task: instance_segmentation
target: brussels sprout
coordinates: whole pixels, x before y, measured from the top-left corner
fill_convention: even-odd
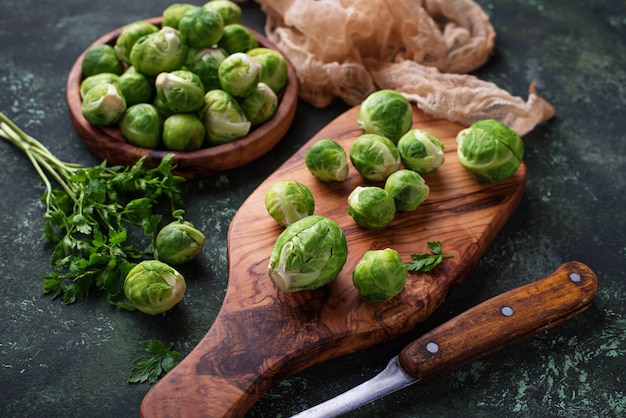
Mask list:
[[[437,168],[445,162],[444,145],[438,139],[424,131],[419,129],[412,129],[400,138],[397,145],[403,165],[407,168],[422,174],[427,173]]]
[[[203,84],[199,77],[191,71],[185,70],[177,70],[170,72],[163,72],[158,75],[155,81],[156,93],[164,105],[173,112],[178,113],[192,112],[198,110],[203,106],[205,93]]]
[[[282,226],[287,226],[303,218],[313,214],[315,206],[314,198],[309,188],[304,184],[291,180],[285,180],[273,184],[267,191],[265,195],[265,203],[266,209],[270,216]]]
[[[353,143],[350,150],[350,158],[353,165],[364,178],[369,181],[383,181],[392,173],[400,169],[401,165],[400,155],[396,146],[392,141],[385,137],[375,134],[363,134],[356,139]]]
[[[222,36],[224,25],[223,20],[220,14],[200,7],[196,7],[188,11],[181,17],[178,28],[181,34],[183,40],[188,46],[201,48],[214,46]]]
[[[371,94],[361,103],[357,117],[357,121],[360,127],[367,133],[371,133],[380,135],[390,139],[395,144],[401,136],[411,128],[413,115],[410,103],[406,98],[396,91],[386,89],[377,91]]]
[[[162,16],[162,26],[168,26],[179,30],[179,24],[181,19],[184,14],[193,9],[199,8],[200,6],[188,3],[174,3],[169,6],[163,11]]]
[[[259,46],[258,42],[253,32],[241,24],[236,23],[224,26],[222,36],[217,45],[221,48],[225,49],[229,55],[239,52],[244,53]]]
[[[260,81],[266,83],[275,93],[279,93],[286,85],[288,80],[288,65],[286,60],[282,54],[277,51],[268,48],[258,47],[247,51],[247,54],[256,60],[261,66],[261,72]]]
[[[118,122],[126,110],[126,104],[125,99],[120,91],[115,85],[108,83],[102,83],[94,86],[88,90],[81,104],[81,112],[84,118],[92,125],[112,125]]]
[[[127,71],[120,76],[116,85],[120,90],[125,98],[128,106],[140,103],[147,103],[152,100],[154,93],[154,85],[146,76],[134,70],[134,67],[130,67]]]
[[[170,223],[162,228],[157,235],[155,240],[154,255],[158,260],[171,265],[179,265],[190,261],[202,252],[205,239],[204,233],[195,228],[193,224],[181,218]]]
[[[359,225],[368,229],[378,229],[387,226],[394,218],[396,211],[394,199],[381,187],[371,186],[362,187],[358,186],[352,191],[348,197],[348,213],[355,221]]]
[[[430,191],[429,187],[418,173],[412,170],[403,169],[391,174],[386,180],[384,188],[387,193],[394,199],[396,210],[400,211],[409,212],[414,210],[423,203],[428,196]]]
[[[244,97],[250,95],[256,88],[260,80],[261,70],[260,64],[251,57],[244,53],[234,53],[225,58],[220,65],[218,69],[219,80],[222,89],[235,97]]]
[[[367,302],[381,302],[388,301],[401,292],[405,285],[407,278],[407,271],[399,253],[392,249],[388,248],[383,250],[377,250],[367,251],[355,267],[352,275],[353,283],[362,299]]]
[[[281,290],[288,293],[304,290],[312,290],[320,287],[334,280],[345,264],[348,252],[346,239],[343,230],[331,219],[318,215],[311,215],[288,226],[278,237],[272,251],[268,268],[268,273],[273,283]]]
[[[89,89],[98,84],[102,84],[106,83],[116,85],[119,81],[120,76],[116,74],[110,73],[101,73],[84,78],[79,87],[79,93],[82,100],[86,94]]]
[[[524,151],[524,144],[519,134],[502,122],[495,120],[484,120],[473,123],[470,127],[459,132],[456,139],[458,145],[457,152],[460,162],[471,174],[477,180],[481,182],[495,182],[503,180],[513,175],[522,162]]]
[[[154,315],[166,312],[175,306],[183,297],[186,290],[186,283],[184,277],[176,270],[170,266],[158,260],[144,260],[131,269],[127,275],[124,282],[124,292],[127,299],[139,310],[147,314]]]
[[[222,61],[227,57],[227,53],[222,48],[205,48],[195,52],[192,58],[190,57],[188,65],[191,71],[197,75],[202,81],[205,91],[209,91],[215,89],[220,89],[221,87],[219,80],[218,68]]]
[[[324,182],[341,181],[345,180],[349,172],[349,168],[345,151],[341,145],[329,138],[323,138],[314,143],[309,149],[305,156],[305,163],[309,172],[319,180]]]
[[[140,103],[131,106],[125,111],[120,121],[119,127],[122,135],[129,143],[144,148],[155,149],[159,147],[161,141],[162,121],[158,111],[153,105],[146,103]]]
[[[260,82],[252,93],[240,100],[240,104],[245,116],[253,126],[257,126],[269,120],[274,114],[278,106],[278,97],[269,86],[264,83]]]
[[[219,13],[221,15],[225,25],[236,23],[241,23],[242,11],[240,6],[234,2],[229,0],[211,0],[203,5],[203,8]]]
[[[164,26],[158,31],[144,36],[137,40],[132,49],[130,55],[130,60],[133,67],[139,72],[149,77],[156,76],[162,72],[167,72],[176,70],[182,67],[186,57],[186,45],[182,42],[180,33],[178,30],[168,26]]]
[[[246,118],[240,106],[233,96],[222,90],[216,89],[205,93],[204,106],[201,113],[206,132],[206,138],[209,144],[216,145],[231,142],[236,139],[246,136],[250,130],[251,124]]]
[[[152,33],[158,32],[159,28],[155,25],[146,21],[139,20],[125,25],[120,34],[116,40],[114,48],[117,58],[123,62],[130,63],[130,55],[132,48],[137,40],[145,35]]]
[[[82,74],[86,77],[102,73],[111,73],[121,75],[124,71],[124,65],[118,58],[114,49],[111,45],[105,44],[91,46],[86,52],[82,61]]]
[[[205,129],[201,120],[194,113],[184,113],[180,114],[175,114],[170,116],[165,119],[162,138],[164,147],[169,150],[182,151],[193,151],[201,148],[205,138]]]

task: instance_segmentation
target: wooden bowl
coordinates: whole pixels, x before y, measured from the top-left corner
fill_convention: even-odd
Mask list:
[[[176,165],[175,173],[186,178],[194,178],[208,176],[227,170],[243,166],[262,156],[277,144],[284,137],[292,122],[297,108],[298,84],[295,71],[288,61],[288,80],[286,86],[279,95],[279,104],[273,117],[262,125],[253,128],[247,136],[225,144],[204,148],[194,151],[171,151],[163,149],[151,149],[134,146],[125,140],[117,126],[104,127],[91,125],[82,115],[81,110],[80,84],[83,79],[82,70],[82,61],[87,49],[79,57],[72,67],[68,77],[66,91],[67,102],[72,122],[81,140],[95,155],[113,165],[132,165],[142,157],[147,156],[144,166],[148,168],[157,166],[166,154],[175,154],[174,161]],[[97,44],[107,44],[114,45],[123,28],[123,26],[97,39],[90,47]],[[259,33],[249,28],[256,37],[260,46],[277,50],[277,46]],[[161,16],[145,20],[158,26],[162,21]]]

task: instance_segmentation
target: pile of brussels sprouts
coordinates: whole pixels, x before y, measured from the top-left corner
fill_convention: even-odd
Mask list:
[[[385,184],[357,186],[348,196],[348,213],[359,226],[368,229],[384,228],[393,220],[397,211],[410,212],[416,210],[428,197],[430,190],[422,175],[439,168],[446,161],[442,142],[424,130],[412,129],[412,109],[408,99],[393,90],[380,90],[369,95],[360,106],[357,121],[363,132],[351,145],[349,157],[353,166],[367,182]],[[347,260],[347,248],[346,239],[341,229],[334,221],[319,215],[313,215],[315,204],[314,197],[306,185],[286,179],[268,188],[265,201],[267,211],[279,224],[286,227],[277,239],[270,258],[268,269],[269,276],[276,286],[286,292],[318,288],[334,280]],[[459,133],[457,138],[459,162],[480,182],[491,182],[503,180],[513,174],[520,165],[523,154],[523,143],[518,134],[502,123],[494,120],[479,121]],[[353,283],[362,299],[368,302],[383,302],[391,299],[403,289],[407,279],[407,268],[398,252],[390,248],[367,251],[352,272]],[[305,163],[309,172],[321,182],[344,181],[349,172],[348,157],[341,145],[328,137],[314,143],[305,154]]]
[[[206,147],[227,143],[246,136],[251,129],[269,120],[278,108],[278,95],[287,84],[288,72],[287,60],[277,51],[260,46],[252,31],[241,24],[241,7],[229,0],[212,0],[201,6],[184,3],[175,3],[164,9],[161,28],[146,21],[135,21],[124,26],[114,45],[102,44],[90,47],[85,53],[82,63],[83,79],[80,86],[81,110],[83,116],[90,124],[100,126],[118,125],[124,140],[136,146],[153,149],[161,148],[174,151],[193,151]]]

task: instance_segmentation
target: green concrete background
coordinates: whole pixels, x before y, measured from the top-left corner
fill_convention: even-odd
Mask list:
[[[404,345],[427,330],[491,296],[550,273],[563,261],[576,260],[586,263],[599,275],[600,289],[591,309],[561,326],[427,384],[410,387],[349,414],[354,417],[413,416],[462,417],[499,416],[516,417],[617,417],[626,415],[626,285],[623,280],[626,267],[626,3],[622,0],[479,0],[492,19],[498,36],[494,56],[475,74],[525,98],[529,82],[536,81],[539,92],[557,108],[557,117],[525,136],[528,178],[522,203],[470,275],[433,316],[409,334],[392,342],[315,366],[283,382],[266,394],[250,411],[248,417],[284,417],[331,397],[376,374]],[[187,354],[208,330],[221,304],[227,282],[225,241],[229,222],[244,199],[260,182],[328,122],[347,108],[341,103],[317,110],[301,102],[292,128],[279,146],[250,166],[187,184],[186,216],[207,233],[206,249],[197,261],[181,269],[190,282],[184,301],[167,316],[154,317],[117,311],[96,295],[69,307],[42,294],[41,276],[49,272],[50,248],[41,242],[43,206],[37,201],[44,187],[26,158],[12,145],[0,141],[0,280],[0,410],[5,417],[136,417],[149,384],[126,384],[133,359],[143,354],[139,341],[158,338]],[[133,20],[159,15],[170,1],[3,0],[0,4],[0,109],[63,160],[92,165],[100,163],[80,142],[70,122],[65,101],[65,79],[75,59],[94,39]],[[262,30],[265,19],[255,2],[244,5],[244,24]]]

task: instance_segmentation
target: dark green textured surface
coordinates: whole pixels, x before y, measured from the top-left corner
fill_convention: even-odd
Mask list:
[[[559,327],[425,385],[416,385],[357,410],[348,416],[529,417],[617,417],[626,415],[626,232],[626,5],[623,0],[481,1],[498,33],[495,54],[477,75],[525,98],[529,83],[536,80],[538,91],[557,108],[557,117],[525,136],[528,179],[522,202],[475,269],[428,321],[398,340],[313,367],[285,381],[266,394],[249,413],[250,417],[284,417],[329,398],[374,375],[409,341],[447,319],[496,294],[548,274],[564,261],[577,260],[588,264],[599,276],[600,288],[591,309]],[[139,341],[158,338],[187,354],[204,335],[220,308],[227,280],[225,239],[230,220],[247,195],[310,137],[347,107],[339,103],[321,111],[301,103],[292,130],[274,150],[250,166],[205,179],[189,182],[186,201],[187,216],[209,237],[203,255],[192,264],[181,269],[189,280],[185,300],[168,315],[156,317],[117,311],[96,295],[69,307],[42,294],[41,276],[49,272],[50,248],[41,242],[43,206],[37,201],[44,187],[28,161],[11,145],[0,141],[0,211],[0,275],[3,285],[0,300],[0,411],[6,417],[137,417],[140,403],[149,386],[126,384],[133,360],[142,353]],[[156,1],[3,0],[0,4],[0,110],[64,160],[93,165],[100,163],[80,142],[70,122],[65,101],[65,79],[76,57],[99,36],[136,19],[159,15],[170,2]],[[255,3],[244,5],[244,23],[261,31],[265,19]]]

